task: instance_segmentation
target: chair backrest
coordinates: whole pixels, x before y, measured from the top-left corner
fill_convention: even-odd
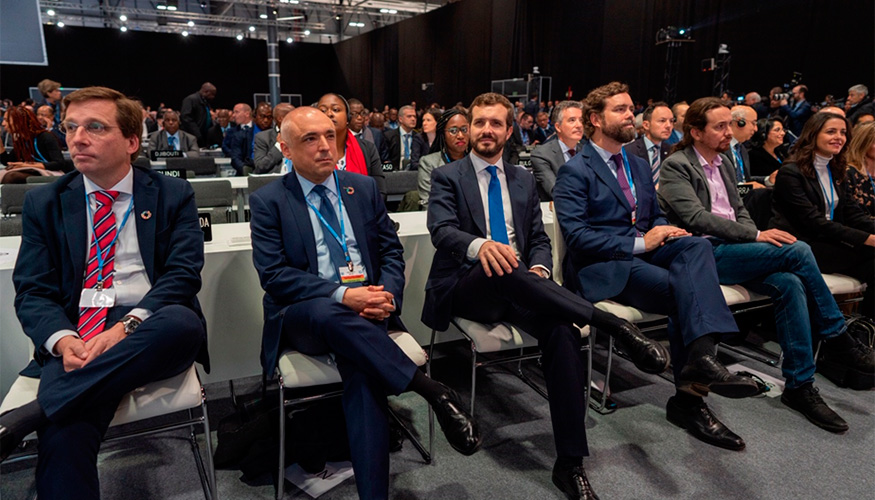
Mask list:
[[[263,176],[259,175],[255,175],[247,177],[248,185],[248,191],[250,195],[262,187],[270,183],[278,180],[282,178],[282,176],[272,175],[267,175]]]
[[[59,179],[62,176],[51,175],[46,176],[31,176],[26,178],[26,184],[44,184],[53,182]]]
[[[235,198],[235,194],[230,181],[226,179],[215,179],[215,180],[191,182],[193,188],[195,193],[196,204],[198,208],[229,207],[233,206]]]
[[[18,216],[14,216],[12,217],[0,217],[0,237],[13,236],[22,236],[22,217]]]
[[[552,253],[553,259],[553,265],[552,276],[554,281],[559,284],[563,284],[563,279],[562,264],[567,250],[558,220],[554,204],[551,201],[550,206],[553,217]]]
[[[211,157],[196,157],[192,158],[166,158],[166,165],[167,169],[191,170],[198,176],[215,176],[218,170],[215,159]]]
[[[0,211],[3,215],[20,214],[22,213],[25,196],[26,192],[40,186],[37,184],[2,184],[0,187]]]
[[[417,189],[418,171],[394,171],[392,172],[385,172],[384,174],[386,181],[386,195],[402,195]]]

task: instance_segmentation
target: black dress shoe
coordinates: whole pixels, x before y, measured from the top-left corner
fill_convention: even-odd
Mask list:
[[[668,368],[670,361],[670,357],[667,350],[662,344],[643,335],[637,327],[623,319],[621,327],[601,327],[617,341],[622,349],[631,359],[638,369],[646,373],[655,374],[660,374]]]
[[[477,452],[481,445],[481,437],[478,424],[469,413],[463,410],[458,395],[452,390],[448,388],[432,406],[441,428],[449,444],[460,453],[467,456]]]
[[[857,390],[867,390],[875,386],[875,351],[870,347],[857,341],[853,348],[842,350],[830,349],[828,342],[822,350],[817,363],[817,370],[823,375],[840,387],[847,387]]]
[[[731,374],[713,355],[706,355],[697,359],[688,361],[681,371],[677,383],[677,389],[698,396],[707,396],[709,392],[730,398],[743,398],[755,395],[761,391],[755,381],[749,377]]]
[[[582,465],[570,467],[561,467],[558,462],[553,468],[552,477],[552,481],[565,495],[569,500],[598,500],[599,498],[593,490],[586,476]]]
[[[836,433],[841,433],[846,432],[849,428],[848,424],[824,402],[819,393],[819,389],[813,386],[812,382],[793,389],[789,389],[785,388],[781,396],[781,402],[787,406],[803,414],[809,421],[822,428],[828,431]]]
[[[668,421],[686,430],[695,437],[709,444],[726,449],[737,451],[745,449],[745,443],[742,438],[735,434],[716,418],[704,402],[687,409],[675,403],[675,397],[671,397],[668,401],[666,409],[666,417]]]
[[[21,443],[27,435],[37,430],[46,420],[44,415],[37,401],[34,401],[19,408],[15,408],[0,415],[0,462],[4,461]]]

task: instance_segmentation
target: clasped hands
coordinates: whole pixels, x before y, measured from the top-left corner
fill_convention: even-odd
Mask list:
[[[362,317],[372,320],[379,321],[385,320],[395,309],[393,302],[394,297],[392,293],[384,290],[384,285],[372,285],[365,287],[349,288],[345,291],[342,299],[342,303],[356,312]]]
[[[97,357],[110,349],[127,336],[124,331],[124,327],[120,322],[94,337],[87,343],[77,336],[70,335],[62,337],[56,344],[54,348],[55,352],[63,357],[64,371],[68,372],[84,367]]]

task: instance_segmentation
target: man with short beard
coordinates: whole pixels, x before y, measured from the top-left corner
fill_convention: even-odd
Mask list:
[[[731,374],[716,358],[716,345],[722,334],[739,332],[721,291],[711,245],[705,238],[693,237],[686,230],[669,225],[658,204],[649,166],[642,158],[624,153],[622,146],[634,137],[633,103],[625,84],[614,82],[591,91],[584,101],[584,123],[590,142],[560,169],[553,192],[557,220],[563,233],[568,252],[566,259],[574,272],[565,276],[565,285],[593,303],[608,299],[652,313],[667,315],[670,319],[668,331],[677,393],[667,403],[667,419],[707,443],[733,450],[744,449],[744,441],[719,422],[701,398],[711,392],[730,398],[744,398],[758,393],[757,384],[749,378]]]

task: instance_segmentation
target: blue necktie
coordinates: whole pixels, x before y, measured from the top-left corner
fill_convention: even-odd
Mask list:
[[[330,199],[327,195],[328,189],[322,185],[317,185],[312,189],[320,198],[321,202],[319,211],[327,224],[330,225],[337,235],[340,236],[340,225],[333,205]],[[331,261],[335,269],[347,266],[343,250],[341,245],[327,229],[323,227],[323,234],[325,243],[328,247]],[[339,275],[336,280],[339,281]]]
[[[167,139],[168,145],[171,150],[177,150],[176,145],[176,137],[168,135]]]
[[[404,134],[404,148],[403,159],[410,159],[410,133],[406,133],[408,134]]]
[[[505,222],[502,195],[500,183],[497,173],[497,166],[491,165],[485,169],[490,173],[491,177],[488,188],[489,223],[492,240],[498,242],[509,245],[509,241]]]
[[[736,175],[738,183],[745,183],[744,166],[741,155],[741,150],[742,144],[738,143],[733,150],[736,161],[737,168],[736,169]]]

